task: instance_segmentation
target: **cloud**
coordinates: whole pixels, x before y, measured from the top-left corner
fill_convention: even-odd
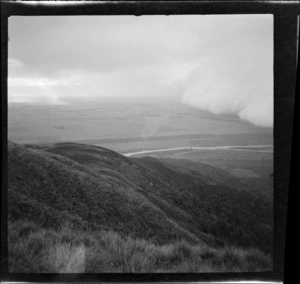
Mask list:
[[[268,127],[273,127],[273,92],[272,77],[265,81],[266,74],[262,74],[258,69],[251,72],[245,67],[246,71],[239,67],[239,72],[227,72],[222,70],[222,66],[217,67],[221,62],[211,65],[211,62],[207,62],[206,65],[195,69],[189,77],[183,88],[183,93],[182,102],[187,104],[215,114],[234,114],[239,115],[240,119],[245,120],[257,126]],[[245,73],[248,75],[242,78]],[[272,69],[269,73],[272,74]]]
[[[104,97],[136,98],[141,97],[154,97],[158,100],[167,98],[179,101],[216,114],[236,114],[242,119],[259,126],[273,127],[273,21],[271,15],[185,16],[121,16],[77,17],[73,16],[55,17],[9,17],[9,101],[23,100],[25,98],[32,103],[36,101],[48,103],[69,103],[75,100],[97,100]]]
[[[8,84],[11,86],[21,86],[26,87],[37,86],[41,87],[48,86],[57,86],[72,85],[76,85],[81,84],[74,77],[68,78],[58,78],[52,79],[44,77],[35,77],[31,78],[25,77],[9,77],[8,80]]]
[[[245,107],[241,108],[241,109],[238,114],[241,119],[248,121],[252,123],[257,126],[268,127],[273,127],[273,108],[269,106],[274,104],[273,103],[273,98],[272,96],[264,97],[261,96],[257,97],[248,103]]]
[[[187,30],[187,23],[180,19],[181,25],[176,24],[176,18],[163,16],[154,18],[149,16],[139,17],[131,16],[111,17],[107,16],[97,17],[78,17],[66,16],[64,17],[11,17],[9,24],[10,41],[9,46],[11,56],[18,56],[22,58],[28,69],[32,71],[37,70],[46,74],[64,69],[78,69],[96,72],[112,72],[142,67],[146,65],[159,63],[169,57],[187,57],[196,50],[199,38],[194,38]],[[166,31],[166,19],[168,27]]]
[[[24,74],[18,74],[24,76],[18,76],[16,72],[12,72],[15,76],[8,77],[8,94],[9,92],[8,101],[10,103],[15,103],[17,102],[39,104],[43,103],[50,104],[64,104],[68,103],[64,100],[64,96],[61,93],[63,87],[70,88],[75,88],[83,84],[82,83],[78,74],[67,74],[59,73],[59,76],[55,77],[45,77],[34,75],[28,77]],[[18,66],[25,66],[23,64]]]
[[[232,41],[223,46],[222,45],[211,49],[206,52],[206,60],[204,61],[191,71],[184,82],[182,102],[209,112],[216,114],[234,114],[238,115],[240,119],[245,120],[257,126],[266,127],[273,127],[273,61],[272,42],[268,38],[264,38],[262,34],[250,30],[247,34],[241,34]],[[272,27],[268,32],[271,33]]]

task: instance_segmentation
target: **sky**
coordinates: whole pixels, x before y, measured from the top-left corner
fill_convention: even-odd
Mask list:
[[[9,18],[8,92],[8,103],[48,104],[52,105],[71,104],[72,102],[99,101],[104,98],[127,99],[133,100],[148,97],[163,101],[169,100],[176,101],[216,114],[233,114],[244,120],[261,127],[273,127],[273,15],[190,15],[156,16],[138,16],[14,16]]]

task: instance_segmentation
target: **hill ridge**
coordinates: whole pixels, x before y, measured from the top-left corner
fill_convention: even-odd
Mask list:
[[[76,143],[62,143],[42,145],[29,145],[23,146],[8,141],[8,186],[9,214],[11,221],[23,218],[36,221],[42,226],[59,227],[62,220],[68,220],[80,228],[85,227],[95,230],[107,228],[123,235],[146,239],[161,244],[176,240],[183,240],[193,243],[201,243],[216,247],[227,245],[233,245],[243,247],[256,247],[268,253],[272,253],[272,209],[269,203],[258,195],[222,183],[226,178],[215,176],[222,172],[216,169],[213,177],[197,171],[206,166],[202,164],[198,170],[175,164],[181,161],[147,158],[128,158],[106,148]]]
[[[119,186],[117,186],[111,179],[105,180],[107,179],[101,180],[102,175],[97,175],[85,167],[70,159],[64,157],[64,161],[50,160],[54,157],[51,155],[55,155],[56,159],[59,155],[48,152],[43,152],[37,149],[29,149],[21,146],[14,143],[9,143],[8,147],[9,149],[9,161],[12,162],[11,153],[14,151],[10,148],[17,148],[17,152],[22,152],[21,155],[29,155],[31,151],[32,157],[30,158],[36,157],[43,158],[42,163],[45,163],[44,158],[49,162],[49,167],[53,166],[54,167],[59,166],[57,167],[62,167],[66,165],[67,160],[69,167],[71,162],[73,167],[77,166],[78,172],[75,172],[75,176],[78,175],[83,176],[83,178],[88,179],[93,182],[102,184],[104,182],[106,183],[105,186],[108,186],[110,191],[111,190],[115,189],[114,194],[117,194],[116,191],[121,191],[123,199],[126,195],[126,192],[130,191],[135,190],[134,194],[138,195],[138,200],[134,206],[142,205],[146,205],[145,211],[151,207],[151,212],[155,211],[157,215],[161,214],[159,218],[165,218],[164,225],[161,230],[165,227],[170,227],[169,230],[172,229],[170,225],[168,226],[167,223],[170,222],[168,218],[167,219],[165,215],[157,206],[153,204],[149,204],[150,202],[147,197],[141,194],[140,192],[136,191],[137,187],[133,188],[125,187],[125,190]],[[188,235],[199,242],[202,242],[189,232]],[[9,184],[10,190],[17,187],[12,185],[12,180]],[[177,230],[187,232],[183,229],[181,229],[179,225],[177,225]],[[40,160],[35,161],[35,165],[41,165]],[[117,156],[119,156],[112,151],[107,151]],[[15,206],[16,205],[12,205],[10,209],[12,211]],[[118,213],[115,207],[114,215]],[[12,171],[10,171],[10,180],[12,175]],[[134,199],[134,197],[130,195],[130,199]],[[118,231],[116,227],[111,227],[117,231]],[[11,199],[13,195],[9,195],[10,199]],[[137,216],[138,216],[137,212],[133,213]],[[155,236],[152,232],[152,237],[156,237]],[[133,228],[131,230],[127,230],[128,234]],[[100,190],[104,190],[103,186]],[[96,181],[92,179],[95,177]],[[103,227],[102,224],[98,226]],[[30,166],[28,163],[25,165]],[[103,147],[101,150],[105,150]],[[120,216],[122,212],[119,212]],[[175,232],[173,232],[174,236],[175,236]],[[180,236],[180,232],[176,232],[179,234]],[[100,194],[100,191],[97,192]],[[128,222],[125,223],[128,225]],[[34,216],[29,216],[32,217]]]

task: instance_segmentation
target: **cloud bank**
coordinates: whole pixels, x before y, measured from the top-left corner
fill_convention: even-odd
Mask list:
[[[210,51],[209,56],[205,62],[194,69],[186,79],[182,100],[185,103],[216,114],[237,114],[240,119],[248,121],[258,126],[269,127],[273,127],[273,56],[271,50],[253,37],[243,37],[226,47],[217,48],[213,51]]]
[[[8,98],[9,102],[19,102],[53,104],[65,104],[73,101],[98,100],[102,98],[134,98],[147,97],[176,100],[216,114],[236,114],[242,119],[258,126],[273,127],[273,18],[269,15],[191,16],[150,16],[136,17],[132,16],[58,17],[11,17],[9,23],[9,59]]]

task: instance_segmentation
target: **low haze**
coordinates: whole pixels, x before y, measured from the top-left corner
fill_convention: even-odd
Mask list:
[[[177,101],[216,114],[236,114],[239,118],[258,126],[273,127],[273,19],[272,15],[191,16],[118,16],[10,17],[9,22],[8,103],[50,104],[58,105],[97,100],[104,98],[128,98],[135,99],[149,97],[164,101]]]

